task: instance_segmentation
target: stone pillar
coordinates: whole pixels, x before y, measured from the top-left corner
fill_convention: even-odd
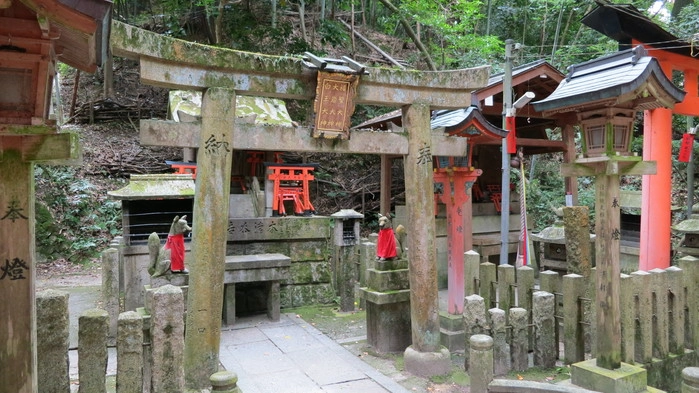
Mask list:
[[[202,122],[197,163],[197,176],[193,212],[192,237],[193,237],[187,305],[187,325],[184,363],[187,387],[194,389],[208,388],[210,375],[218,371],[218,360],[224,291],[223,277],[229,221],[229,203],[230,183],[235,126],[236,95],[233,90],[218,88],[211,88],[204,92],[202,104]]]
[[[486,308],[490,308],[494,307],[496,298],[495,293],[495,284],[497,281],[497,274],[496,265],[490,262],[486,262],[480,264],[480,272],[479,276],[480,282],[480,295],[483,298]]]
[[[37,316],[37,327],[38,389],[38,393],[70,393],[69,362],[68,354],[69,346],[69,318],[68,307],[69,293],[55,290],[47,290],[38,293],[36,298]]]
[[[541,291],[536,291],[533,296],[533,308],[532,316],[535,334],[534,341],[534,365],[549,368],[555,367],[556,356],[557,352],[557,343],[555,339],[555,323],[554,308],[555,297],[553,294]]]
[[[120,311],[119,255],[119,251],[115,248],[109,248],[102,252],[101,256],[102,276],[102,305],[109,315],[109,344],[114,346],[117,333],[117,323]]]
[[[652,320],[653,325],[652,329],[653,335],[652,339],[653,345],[653,358],[663,359],[667,357],[669,351],[668,330],[668,290],[667,275],[663,269],[651,269],[651,281],[654,303],[653,309],[655,310]]]
[[[638,330],[636,334],[638,338],[635,342],[641,347],[635,349],[636,356],[635,360],[640,363],[652,363],[652,328],[653,312],[652,305],[651,280],[650,273],[643,271],[632,272],[631,275],[633,281],[634,291],[637,297]]]
[[[109,315],[105,310],[97,309],[91,309],[84,312],[79,318],[78,349],[79,360],[78,364],[79,380],[80,380],[78,393],[106,393],[106,371],[108,359],[107,346],[107,341],[109,326]]]
[[[685,317],[684,306],[686,301],[683,283],[683,276],[684,272],[678,266],[671,266],[664,270],[667,275],[668,287],[674,299],[671,303],[669,311],[670,319],[668,323],[669,332],[668,341],[668,348],[671,353],[678,355],[683,355],[685,348]],[[622,280],[622,296],[624,293],[623,289],[624,283]],[[622,316],[624,307],[622,304]]]
[[[152,393],[184,392],[183,350],[184,344],[184,325],[183,321],[184,307],[183,295],[181,289],[172,285],[166,285],[156,289],[153,293],[151,317],[152,379]],[[209,378],[207,377],[207,386]]]
[[[408,154],[404,159],[406,202],[408,213],[408,229],[410,284],[410,297],[412,336],[412,345],[405,351],[405,362],[406,370],[417,375],[433,375],[446,374],[451,369],[450,352],[440,345],[437,270],[435,240],[436,229],[434,215],[433,174],[430,117],[430,106],[424,103],[415,103],[402,108],[403,125],[408,134]]]
[[[699,298],[696,296],[687,296],[686,299],[688,312],[688,324],[689,330],[685,332],[688,347],[699,351]],[[685,288],[694,288],[699,280],[699,259],[692,256],[686,256],[679,259],[679,267],[683,270],[684,284],[683,284]]]
[[[683,381],[681,387],[681,393],[699,393],[699,367],[687,367],[682,370],[682,377]]]
[[[491,333],[493,341],[494,373],[499,376],[507,374],[510,370],[510,347],[506,340],[507,340],[507,332],[505,311],[495,308],[489,310]]]
[[[634,364],[635,346],[635,298],[633,290],[633,283],[630,275],[624,274],[620,274],[620,288],[621,298],[620,309],[621,313],[620,317],[621,321],[621,361],[630,364]],[[567,356],[568,349],[566,347],[565,351]],[[577,361],[583,360],[579,358]]]
[[[464,281],[465,291],[464,289],[465,296],[469,296],[474,294],[478,294],[478,287],[480,263],[480,256],[475,250],[471,250],[464,253],[464,272],[465,277]]]
[[[473,335],[487,333],[488,329],[488,322],[486,316],[486,305],[484,300],[481,296],[475,295],[471,295],[466,297],[465,296],[464,313],[464,327],[465,337],[469,338]],[[469,363],[469,351],[465,351],[465,365],[466,371],[468,371]]]
[[[567,267],[567,272],[570,273],[578,274],[584,277],[589,277],[592,264],[592,257],[589,224],[589,208],[586,206],[572,206],[568,207],[563,207],[563,217],[565,232],[565,240]]]
[[[229,371],[224,370],[215,373],[211,375],[210,380],[212,387],[212,392],[229,393],[242,393],[241,389],[237,385],[238,378],[236,373]]]
[[[584,347],[585,345],[583,324],[584,320],[584,311],[583,300],[586,290],[585,279],[582,275],[576,274],[568,274],[563,277],[563,311],[564,329],[563,334],[565,363],[570,364],[581,361],[585,359],[585,354]]]
[[[498,303],[496,307],[507,311],[514,303],[515,272],[515,267],[511,265],[498,265],[497,270],[498,301]]]
[[[117,366],[116,385],[117,393],[123,393],[142,392],[144,379],[143,368],[144,357],[143,356],[143,320],[137,312],[133,311],[129,311],[119,315],[118,320],[117,347]]]
[[[514,371],[524,371],[528,369],[529,328],[529,312],[522,308],[511,308],[509,311],[509,317],[510,325],[512,328],[512,335],[510,347],[511,351],[511,366]]]
[[[0,259],[2,268],[0,275],[0,313],[3,321],[0,325],[0,342],[7,350],[0,350],[0,367],[3,375],[0,393],[31,393],[36,391],[37,383],[35,297],[34,226],[34,173],[32,163],[24,161],[21,152],[9,149],[3,143],[2,158],[0,162],[0,188],[0,206],[3,212],[0,221]]]
[[[470,393],[488,393],[488,386],[493,379],[493,339],[486,335],[478,334],[470,337],[469,343],[470,363],[469,367],[470,383]]]

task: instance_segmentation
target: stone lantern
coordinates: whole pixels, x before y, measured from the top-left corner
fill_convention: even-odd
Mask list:
[[[568,255],[566,247],[566,233],[564,224],[562,218],[563,213],[561,209],[554,209],[557,217],[554,223],[550,226],[543,229],[538,233],[531,235],[537,259],[537,265],[543,270],[548,269],[566,274],[572,273],[567,260]],[[594,244],[595,234],[590,234],[590,242]]]
[[[682,221],[676,225],[672,227],[673,230],[683,235],[680,245],[676,250],[683,254],[699,258],[699,204],[692,205],[692,214],[690,218]]]
[[[331,216],[334,220],[334,230],[333,234],[334,256],[333,260],[334,282],[337,294],[340,298],[340,310],[344,312],[353,311],[355,306],[354,287],[358,280],[359,253],[357,248],[360,237],[360,220],[364,218],[364,215],[351,209],[343,209],[338,212],[332,214]]]

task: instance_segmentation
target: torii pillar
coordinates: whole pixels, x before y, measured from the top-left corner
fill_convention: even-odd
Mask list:
[[[37,352],[35,290],[35,206],[34,162],[38,161],[77,158],[78,144],[76,135],[67,133],[56,134],[54,128],[41,126],[0,126],[0,240],[0,289],[0,314],[2,321],[0,325],[0,340],[3,344],[0,354],[0,368],[3,373],[0,393],[37,393]]]
[[[403,108],[403,125],[408,134],[408,154],[404,159],[405,189],[412,192],[406,192],[406,205],[409,212],[420,212],[424,214],[408,214],[409,269],[412,345],[407,348],[404,355],[406,370],[413,374],[423,376],[444,375],[451,369],[450,351],[440,344],[440,335],[437,270],[435,240],[436,226],[434,216],[433,171],[432,146],[429,105],[422,103],[414,103]]]

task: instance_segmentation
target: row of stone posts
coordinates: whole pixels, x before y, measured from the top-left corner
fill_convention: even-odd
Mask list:
[[[184,302],[181,288],[166,284],[152,292],[152,308],[150,317],[145,317],[133,310],[118,315],[116,326],[116,346],[117,360],[116,391],[125,393],[147,391],[154,393],[184,392]],[[70,393],[69,356],[69,330],[68,293],[56,290],[47,290],[37,293],[38,383],[39,393]],[[109,332],[111,324],[109,313],[102,309],[89,309],[79,316],[78,353],[79,393],[106,393],[106,379],[108,358]],[[234,373],[224,371],[213,374],[210,380],[214,391],[233,393],[240,392],[236,386],[237,378]],[[143,345],[148,339],[151,345]]]
[[[561,392],[559,389],[551,390],[552,385],[548,383],[542,383],[530,381],[498,380],[494,379],[498,365],[494,353],[498,349],[493,337],[483,334],[476,334],[469,337],[469,345],[467,365],[470,377],[470,393],[502,392],[525,392],[538,391],[542,392],[551,391]],[[682,376],[681,393],[699,393],[699,367],[688,367],[683,369]],[[568,391],[577,391],[573,386]]]

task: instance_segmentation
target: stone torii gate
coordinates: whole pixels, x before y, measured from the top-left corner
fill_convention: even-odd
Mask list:
[[[270,56],[211,47],[162,36],[115,21],[112,26],[112,46],[114,55],[140,60],[141,82],[173,89],[204,90],[201,125],[156,121],[141,121],[142,144],[199,147],[196,190],[193,212],[193,261],[191,266],[185,346],[185,379],[189,388],[204,387],[210,375],[217,371],[223,294],[223,276],[228,224],[228,197],[230,185],[232,150],[278,151],[281,146],[290,151],[401,155],[405,157],[406,201],[409,213],[409,225],[412,346],[406,349],[406,369],[415,373],[444,374],[450,367],[449,352],[440,345],[433,195],[432,156],[463,156],[466,152],[466,139],[432,133],[430,129],[430,109],[458,109],[471,102],[471,91],[486,86],[489,70],[487,66],[470,69],[436,72],[367,68],[358,85],[355,103],[401,107],[404,131],[391,133],[353,131],[349,140],[328,140],[312,138],[311,129],[245,125],[235,121],[236,95],[248,95],[309,100],[315,97],[317,70],[308,67],[298,58]]]

